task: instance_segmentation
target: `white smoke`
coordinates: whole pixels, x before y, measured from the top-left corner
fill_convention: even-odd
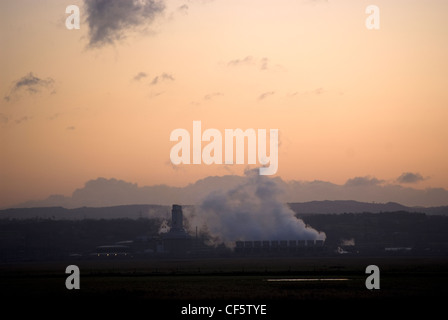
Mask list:
[[[202,202],[195,208],[194,212],[190,212],[188,218],[190,226],[197,226],[206,225],[210,234],[213,238],[230,246],[234,241],[281,240],[325,240],[325,234],[305,225],[286,204],[278,199],[281,191],[274,179],[259,175],[257,170],[246,171],[246,176],[244,182],[235,188],[223,191],[215,191],[206,196]]]
[[[169,232],[170,228],[168,224],[168,221],[164,219],[161,224],[159,228],[158,234],[162,234],[167,233]]]

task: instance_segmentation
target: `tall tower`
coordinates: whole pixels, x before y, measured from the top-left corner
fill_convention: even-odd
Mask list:
[[[164,234],[164,238],[167,239],[183,239],[190,238],[188,234],[185,230],[183,226],[183,217],[182,206],[178,205],[173,205],[172,208],[172,218],[170,231],[168,233]]]
[[[180,205],[176,205],[176,204],[172,206],[172,224],[170,232],[176,232],[176,233],[180,232],[184,233],[185,231],[183,227],[183,215],[182,208]]]
[[[185,254],[191,247],[191,239],[189,235],[183,227],[183,216],[182,207],[179,205],[172,205],[172,218],[170,231],[164,234],[163,235],[163,241],[164,249],[168,252],[172,254]]]

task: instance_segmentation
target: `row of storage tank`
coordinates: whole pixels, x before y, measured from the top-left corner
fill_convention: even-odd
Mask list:
[[[317,247],[324,247],[324,240],[273,240],[271,241],[236,241],[235,245],[236,249],[243,249],[262,248],[266,249],[285,248],[294,248]]]

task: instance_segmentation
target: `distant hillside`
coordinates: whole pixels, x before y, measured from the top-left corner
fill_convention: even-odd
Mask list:
[[[132,219],[145,218],[170,218],[171,206],[155,205],[126,205],[103,207],[82,207],[73,209],[69,209],[61,207],[16,208],[0,210],[0,219],[31,219],[35,218],[46,219],[54,219],[58,220],[65,219],[71,220],[90,219],[105,219],[128,218]],[[423,213],[430,215],[448,215],[448,206],[440,207],[407,207],[400,204],[391,202],[383,204],[381,203],[369,203],[353,201],[310,201],[312,202],[292,203],[288,203],[289,207],[297,214],[330,214],[353,213],[362,213],[367,212],[372,213],[405,211]],[[190,206],[184,206],[185,209]]]
[[[370,203],[346,200],[340,200],[330,201],[315,201],[296,203],[288,203],[289,207],[298,214],[330,214],[353,213],[361,213],[365,212],[374,213],[403,211],[424,213],[432,215],[448,215],[448,206],[436,207],[408,207],[395,202],[381,203]]]

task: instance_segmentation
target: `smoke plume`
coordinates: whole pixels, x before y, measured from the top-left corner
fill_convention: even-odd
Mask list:
[[[246,176],[244,182],[235,188],[224,191],[216,191],[209,194],[204,199],[188,217],[190,226],[200,226],[205,224],[211,237],[229,245],[235,241],[264,240],[308,240],[325,239],[325,234],[305,225],[303,221],[295,217],[295,213],[281,201],[278,198],[282,191],[273,178],[258,175],[258,169],[246,171]]]

